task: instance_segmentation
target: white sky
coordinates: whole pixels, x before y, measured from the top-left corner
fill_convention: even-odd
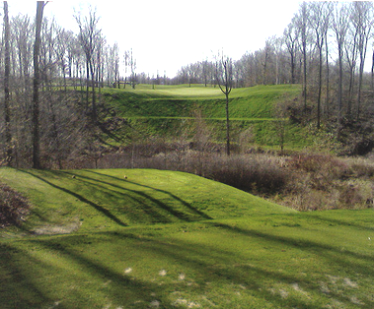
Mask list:
[[[224,53],[236,60],[240,58],[246,51],[254,51],[263,47],[266,39],[274,35],[281,35],[297,10],[300,2],[295,0],[282,1],[268,0],[263,1],[227,0],[162,0],[100,1],[96,0],[86,1],[56,0],[50,2],[45,8],[45,15],[49,17],[54,16],[58,24],[67,29],[77,31],[76,23],[73,18],[74,10],[78,11],[87,12],[89,5],[97,9],[97,13],[100,18],[99,25],[110,44],[117,42],[123,55],[124,50],[132,49],[137,62],[137,73],[141,72],[164,75],[165,70],[167,76],[173,77],[182,66],[209,58],[223,48]],[[36,1],[17,1],[8,1],[10,15],[27,14],[34,19],[36,9]]]

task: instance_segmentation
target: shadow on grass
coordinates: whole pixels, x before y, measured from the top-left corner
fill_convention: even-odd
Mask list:
[[[229,308],[232,300],[236,308],[246,308],[244,301],[236,296],[238,291],[256,302],[251,308],[261,308],[260,304],[266,304],[266,307],[283,308],[308,308],[323,309],[333,299],[349,306],[350,300],[343,290],[331,291],[327,294],[322,293],[318,280],[312,274],[301,277],[297,275],[303,271],[309,272],[305,266],[292,274],[279,270],[280,265],[276,263],[272,266],[252,258],[251,254],[237,249],[235,244],[228,244],[223,247],[191,241],[169,236],[162,238],[137,235],[132,231],[121,230],[114,232],[104,232],[92,236],[86,235],[72,235],[48,238],[35,238],[23,241],[30,247],[42,248],[47,253],[52,251],[60,258],[64,258],[69,265],[78,265],[83,274],[90,274],[91,278],[75,278],[85,284],[84,289],[90,289],[91,293],[104,293],[109,302],[129,308],[148,308],[151,301],[156,298],[151,295],[157,295],[156,299],[160,302],[160,308],[175,308],[169,296],[175,291],[181,291],[183,295],[195,295],[205,309],[203,297],[207,296],[212,302],[220,303],[216,308]],[[125,248],[118,252],[118,261],[124,261],[124,268],[126,265],[127,255],[140,254],[151,257],[154,261],[149,260],[143,267],[164,267],[168,272],[167,277],[172,275],[168,265],[176,271],[184,272],[186,276],[184,282],[164,283],[159,276],[155,281],[145,281],[133,275],[127,275],[114,270],[103,254],[96,257],[88,254],[90,246],[109,243],[114,243],[119,248]],[[322,251],[333,251],[337,248],[316,244],[299,244],[296,240],[247,230],[223,224],[208,224],[214,229],[222,229],[230,233],[227,237],[235,242],[236,234],[256,238],[265,244],[275,243],[286,246],[288,250],[301,249],[324,255],[328,264],[336,263],[336,256]],[[33,279],[22,273],[20,278],[14,274],[8,282],[23,290],[29,288],[37,294],[23,299],[28,308],[42,308],[32,304],[32,299],[37,298],[39,303],[52,301],[33,285]],[[352,270],[349,266],[353,261],[341,262],[346,256],[344,252],[334,272],[347,269],[351,273],[358,270],[368,278],[373,275],[367,272],[366,267],[357,266]],[[300,284],[301,292],[291,293],[286,297],[282,296],[279,289],[284,288],[291,292],[294,283]],[[83,299],[81,308],[90,308],[78,291],[74,297]],[[111,281],[110,287],[104,290],[97,286],[106,281]],[[11,267],[4,265],[4,269],[16,268],[17,260],[13,260]],[[14,254],[11,248],[7,249],[10,255],[6,258],[11,261]],[[68,300],[62,300],[60,307],[69,305]],[[77,276],[69,273],[65,280]],[[54,273],[52,269],[50,273],[44,272],[43,277]],[[320,299],[315,300],[316,294],[322,295]],[[139,298],[143,303],[134,305]],[[311,296],[302,297],[304,291]],[[62,294],[71,292],[66,288]],[[29,266],[24,263],[20,269]],[[358,254],[356,259],[363,258]],[[8,288],[5,292],[11,293]],[[32,265],[36,263],[31,259]],[[294,263],[291,258],[289,263]],[[70,298],[70,303],[75,298]],[[4,294],[7,298],[10,294]]]
[[[118,189],[122,191],[131,192],[137,195],[150,201],[156,205],[160,208],[183,221],[189,222],[198,221],[192,217],[187,213],[179,211],[160,201],[145,193],[141,191],[127,189],[126,187],[117,185],[112,183],[103,181],[96,178],[91,178],[83,175],[79,175],[79,180],[80,178],[88,180],[101,183],[114,188]],[[156,189],[152,187],[143,185],[128,181],[117,178],[109,175],[93,172],[94,171],[85,170],[85,172],[89,172],[100,176],[104,176],[117,181],[123,181],[126,183],[130,183],[133,185],[137,185],[144,188],[151,189],[156,191],[167,195],[178,202],[184,207],[197,216],[202,220],[212,219],[211,217],[193,207],[188,203],[178,197],[167,191],[163,190]],[[72,173],[66,172],[61,172],[69,175],[73,175]],[[92,184],[91,181],[87,183]]]
[[[355,270],[365,275],[369,274],[374,276],[374,268],[361,265],[355,265],[350,262],[351,258],[368,263],[373,262],[373,256],[341,249],[341,248],[319,243],[310,240],[296,239],[274,235],[252,230],[247,230],[221,223],[211,223],[211,225],[225,230],[247,236],[255,237],[259,237],[269,241],[285,245],[288,247],[300,249],[304,251],[309,251],[318,255],[324,256],[326,259],[331,260],[334,264],[338,264],[347,269],[351,269],[356,266]]]
[[[168,296],[163,294],[162,291],[169,288],[173,289],[173,284],[160,286],[158,283],[149,283],[133,277],[113,271],[109,265],[107,266],[91,258],[85,257],[76,250],[72,249],[70,244],[62,244],[53,240],[32,240],[31,243],[39,245],[47,250],[51,250],[70,261],[69,263],[78,264],[84,273],[88,273],[94,276],[96,280],[103,282],[110,282],[110,288],[105,290],[105,299],[108,299],[109,303],[114,302],[120,304],[127,301],[133,303],[127,303],[125,308],[150,308],[150,302],[156,300],[162,304],[162,308],[174,308]],[[84,304],[83,308],[91,308]],[[98,286],[94,286],[95,290],[99,288]],[[136,302],[140,303],[136,306]]]
[[[204,219],[212,219],[211,217],[204,213],[193,207],[188,203],[180,198],[169,192],[164,190],[153,188],[153,187],[137,183],[132,181],[126,180],[112,176],[95,172],[90,170],[84,170],[87,172],[106,177],[119,181],[132,184],[135,185],[145,188],[154,190],[158,192],[163,193],[169,196],[173,199],[179,202],[191,211],[202,217]],[[103,182],[109,185],[114,185],[109,183]],[[120,187],[118,188],[122,188],[124,187]]]
[[[274,271],[256,266],[252,265],[245,257],[238,256],[236,252],[232,252],[224,250],[220,250],[213,246],[207,246],[194,243],[192,244],[178,239],[178,243],[168,243],[160,242],[153,240],[142,245],[142,249],[148,250],[150,254],[159,256],[158,260],[162,261],[164,256],[166,261],[172,259],[182,266],[193,271],[195,279],[192,279],[197,285],[194,292],[201,294],[211,293],[215,294],[218,292],[210,290],[216,287],[211,287],[211,283],[217,284],[221,289],[225,289],[225,295],[220,296],[228,298],[224,301],[227,307],[223,308],[229,308],[231,299],[236,297],[238,290],[244,292],[249,289],[250,295],[260,299],[265,303],[270,303],[276,308],[309,308],[321,309],[326,307],[316,302],[310,307],[310,302],[305,301],[299,297],[290,295],[287,299],[278,294],[276,294],[273,288],[266,289],[267,285],[274,288],[280,284],[288,285],[292,290],[292,284],[298,283],[299,279],[294,276],[275,270],[277,266],[274,266]],[[320,285],[312,280],[303,279],[301,286],[306,288],[308,292],[320,293]],[[125,239],[130,238],[140,240],[136,236],[118,233],[109,233],[114,236]],[[328,297],[333,297],[342,301],[346,301],[343,295],[339,295],[335,293],[330,293]],[[186,274],[186,281],[190,280],[188,271]],[[248,308],[246,307],[234,307],[237,308]]]
[[[145,215],[144,213],[150,217],[154,221],[162,223],[167,223],[171,222],[170,218],[160,213],[158,210],[151,206],[151,203],[146,203],[139,198],[136,198],[132,195],[117,191],[111,189],[102,185],[85,180],[83,179],[88,179],[93,181],[100,182],[93,179],[82,176],[78,176],[80,177],[76,180],[81,182],[97,188],[99,189],[101,194],[107,194],[109,198],[116,195],[123,199],[127,198],[132,200],[134,205],[138,204],[145,213],[139,212],[139,218],[134,218],[141,222],[145,219],[140,217]],[[139,195],[150,201],[155,203],[160,208],[165,210],[169,212],[167,206],[161,203],[157,200],[150,197],[140,192],[128,190],[124,188],[117,188],[123,191],[128,191]],[[137,210],[135,206],[133,208],[131,213],[135,213],[133,212]],[[132,216],[129,212],[127,215],[133,220]],[[110,191],[112,193],[107,193],[106,191]],[[178,213],[178,218],[180,217]]]
[[[26,251],[13,247],[9,245],[0,243],[0,298],[1,302],[0,306],[2,309],[25,308],[44,308],[45,305],[53,308],[57,299],[52,299],[46,295],[46,293],[36,286],[35,281],[36,277],[27,275],[25,269],[26,266],[28,269],[34,265],[45,268],[45,265],[31,256]],[[23,260],[27,260],[27,265],[18,263],[19,255],[21,255]],[[66,308],[64,305],[60,304],[58,308]]]
[[[42,181],[55,188],[73,196],[82,202],[87,204],[91,206],[111,220],[117,224],[121,226],[128,226],[109,211],[102,207],[88,200],[80,195],[65,188],[56,185],[37,175],[29,171],[21,170],[19,170],[19,171],[30,175]]]
[[[333,225],[336,225],[334,224],[350,227],[357,228],[363,230],[367,230],[372,231],[374,230],[374,226],[365,226],[358,224],[352,220],[353,221],[349,222],[343,220],[327,218],[324,217],[319,215],[314,215],[313,213],[313,218],[315,218],[317,220],[323,221],[329,223]],[[373,224],[373,220],[369,223]],[[371,220],[374,218],[372,215]],[[374,216],[374,211],[373,214]]]

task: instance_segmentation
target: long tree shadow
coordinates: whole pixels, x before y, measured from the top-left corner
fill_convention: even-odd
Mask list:
[[[135,203],[141,206],[142,210],[151,218],[156,220],[158,222],[163,223],[167,223],[172,221],[164,215],[160,213],[148,204],[150,203],[145,203],[140,199],[128,194],[114,190],[99,184],[84,180],[85,179],[91,179],[83,176],[79,176],[78,181],[82,182],[91,186],[99,188],[101,193],[103,193],[107,190],[111,192],[110,196],[117,194],[130,199]],[[132,192],[148,199],[157,204],[161,208],[165,210],[170,212],[166,205],[163,204],[157,200],[147,196],[139,194],[139,192],[135,191],[128,190],[124,188],[117,187],[123,191],[127,191]],[[97,180],[92,179],[93,182]],[[96,181],[99,182],[101,181]]]
[[[152,239],[147,247],[143,245],[142,249],[148,249],[153,256],[156,252],[159,256],[163,256],[170,260],[170,257],[186,268],[193,269],[199,279],[198,283],[202,290],[201,293],[206,293],[206,282],[224,282],[228,287],[239,286],[243,286],[251,291],[256,297],[261,298],[266,302],[272,303],[275,308],[308,308],[308,303],[297,297],[285,299],[280,295],[274,295],[274,291],[264,289],[264,282],[272,281],[275,285],[281,283],[290,286],[299,280],[295,277],[284,273],[284,272],[262,268],[249,264],[244,257],[241,259],[232,252],[224,250],[220,250],[215,247],[185,242],[178,239],[178,243],[171,244]],[[307,285],[309,291],[320,292],[320,285],[312,280],[303,279],[305,285]],[[130,238],[138,239],[136,236],[123,233],[115,233],[109,232],[107,233],[123,239]],[[332,292],[328,295],[342,301],[346,301],[343,295]],[[313,308],[320,309],[325,308],[325,305],[313,304]],[[234,261],[241,260],[239,264]]]
[[[51,251],[57,253],[59,257],[65,258],[73,264],[78,264],[84,273],[92,274],[98,283],[112,280],[111,288],[106,290],[107,298],[127,307],[131,307],[134,299],[144,300],[143,307],[136,308],[148,308],[150,303],[154,298],[150,297],[153,292],[157,295],[161,308],[175,308],[169,297],[170,285],[159,285],[159,282],[149,282],[113,271],[111,266],[85,256],[81,252],[83,243],[89,245],[93,243],[97,244],[100,240],[104,243],[113,236],[126,242],[126,249],[123,253],[131,251],[128,247],[141,248],[144,253],[163,263],[173,260],[180,266],[183,271],[192,270],[194,274],[186,273],[187,281],[192,276],[198,285],[194,288],[190,288],[185,285],[179,285],[178,290],[187,289],[200,295],[208,295],[213,292],[207,282],[219,282],[220,287],[228,287],[224,297],[234,297],[235,291],[233,287],[243,285],[250,295],[260,299],[274,308],[310,308],[306,298],[295,297],[291,295],[283,299],[280,294],[274,294],[272,287],[281,284],[289,286],[298,281],[296,277],[278,270],[276,265],[272,268],[261,267],[261,263],[255,266],[247,254],[231,250],[230,247],[219,248],[215,246],[186,241],[169,237],[164,240],[151,237],[141,237],[124,230],[114,232],[103,232],[99,235],[108,235],[109,238],[85,235],[79,235],[39,239],[31,239],[26,242],[34,246],[43,248],[46,252]],[[12,280],[20,279],[25,282],[21,290],[29,287],[42,294],[38,296],[41,304],[50,304],[51,300],[34,286],[32,279],[21,273],[22,277],[12,276]],[[321,293],[319,284],[313,280],[313,277],[305,277],[301,286],[308,292]],[[262,238],[271,241],[281,242],[281,239],[266,239],[262,232],[258,235],[242,233],[243,229],[229,226],[227,230],[233,233],[240,233],[244,235]],[[331,291],[325,298],[338,300],[342,303],[346,303],[350,300],[341,293]],[[34,306],[29,299],[23,296],[18,307],[8,307],[12,308],[40,308],[44,306]],[[318,309],[326,308],[325,304],[313,302],[312,307]],[[69,303],[62,301],[58,308],[68,307]],[[12,260],[12,249],[7,249],[9,253],[8,261]],[[217,225],[214,227],[226,229],[223,225]],[[31,256],[32,263],[38,263]],[[122,304],[130,299],[132,303]],[[131,241],[141,239],[141,243]],[[86,303],[81,308],[89,308]],[[62,293],[71,293],[67,289]],[[16,271],[23,271],[15,267]],[[226,308],[230,308],[228,302]],[[8,264],[3,266],[8,268]]]
[[[332,224],[344,225],[344,226],[357,228],[363,230],[369,230],[373,231],[374,230],[374,226],[370,227],[371,226],[363,226],[358,224],[354,222],[347,222],[343,220],[327,218],[317,215],[315,215],[313,214],[312,218],[314,218],[317,220],[323,221]],[[373,221],[370,222],[373,223]]]
[[[18,170],[24,173],[28,174],[42,181],[55,188],[73,196],[82,202],[87,204],[91,206],[103,214],[108,218],[115,222],[117,224],[121,226],[127,226],[127,225],[111,213],[111,212],[104,208],[88,200],[82,196],[65,188],[56,185],[39,176],[34,174],[29,171],[22,170]]]
[[[25,266],[18,263],[18,259],[17,255],[21,255],[23,260],[27,262],[27,268],[34,265],[45,268],[45,266],[25,251],[7,244],[0,243],[0,290],[1,308],[43,308],[46,306],[52,307],[57,300],[49,297],[41,289],[36,286],[34,280],[37,278],[26,275],[24,270]],[[60,304],[58,308],[66,308],[64,305]]]
[[[187,208],[199,215],[205,219],[212,219],[211,217],[204,213],[193,207],[188,203],[182,199],[171,193],[167,191],[159,189],[149,186],[141,184],[131,181],[115,177],[110,175],[98,173],[91,170],[84,170],[87,172],[106,177],[114,179],[118,181],[120,181],[133,184],[142,187],[154,190],[165,194],[176,200],[186,207]],[[111,185],[110,183],[107,184]]]
[[[264,233],[259,231],[251,230],[245,230],[240,228],[221,223],[211,223],[211,225],[232,232],[252,237],[259,237],[273,242],[278,243],[284,244],[291,247],[297,248],[314,253],[320,255],[324,256],[329,259],[330,259],[329,253],[334,253],[333,258],[335,264],[339,264],[348,269],[352,268],[352,262],[349,262],[346,256],[352,257],[359,261],[362,260],[366,262],[370,262],[373,260],[373,256],[347,250],[342,251],[341,248],[336,247],[320,243],[310,240],[296,239]],[[365,275],[370,274],[374,276],[374,268],[361,265],[358,269],[361,273]]]
[[[96,279],[100,278],[102,282],[109,281],[111,282],[111,288],[106,290],[106,293],[110,295],[109,299],[118,303],[124,302],[124,301],[140,299],[143,306],[142,308],[149,308],[149,303],[156,298],[151,295],[157,295],[157,299],[163,307],[161,308],[174,308],[168,296],[169,295],[163,295],[162,290],[168,287],[166,286],[161,286],[157,283],[151,283],[145,282],[139,279],[115,272],[112,268],[84,256],[78,253],[68,245],[65,245],[58,242],[56,243],[52,240],[42,240],[39,239],[30,241],[39,245],[48,250],[51,250],[79,265],[85,272],[95,274]],[[131,304],[125,304],[132,306],[136,301]],[[86,305],[85,308],[89,308]],[[140,308],[138,305],[136,308]]]
[[[149,200],[154,203],[161,208],[170,213],[174,216],[184,221],[190,222],[197,221],[190,218],[188,214],[174,209],[166,204],[141,191],[127,189],[126,187],[113,184],[113,183],[103,181],[96,178],[91,178],[83,175],[79,175],[79,178],[87,179],[88,180],[97,182],[125,191],[134,193],[140,196]],[[154,190],[168,195],[180,203],[192,212],[199,216],[203,219],[213,219],[201,211],[196,209],[186,202],[179,198],[168,192],[163,190],[159,190],[151,187],[139,185],[143,187],[149,188]],[[93,172],[86,170],[84,172],[90,172],[102,176],[106,176],[113,179],[117,180],[123,180],[118,178],[103,174]],[[61,172],[66,174],[73,175],[72,173],[66,172]],[[132,182],[128,182],[132,184],[140,185]]]

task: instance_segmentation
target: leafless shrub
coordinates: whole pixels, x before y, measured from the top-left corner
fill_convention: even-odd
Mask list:
[[[374,161],[373,163],[370,159],[356,158],[350,160],[351,164],[351,173],[356,177],[365,177],[369,178],[374,176]]]
[[[115,167],[153,168],[182,171],[196,174],[211,179],[248,191],[257,191],[263,193],[279,191],[286,185],[290,178],[290,172],[281,168],[277,157],[253,154],[245,155],[240,155],[234,154],[229,157],[213,152],[203,152],[182,147],[171,151],[158,153],[151,156],[147,156],[137,155],[132,157],[128,154],[123,153],[114,155],[107,156],[107,163],[116,161]],[[118,166],[120,162],[122,162],[123,166]],[[103,167],[110,167],[106,165]]]
[[[0,228],[10,225],[18,224],[27,215],[29,206],[25,198],[15,191],[9,187],[3,184],[0,184]]]
[[[234,155],[229,157],[223,156],[216,156],[208,162],[208,176],[213,179],[246,191],[257,191],[263,193],[276,192],[283,189],[290,179],[290,173],[281,168],[274,158],[269,156],[247,155]]]
[[[349,165],[344,161],[330,155],[326,154],[303,154],[295,155],[290,159],[288,164],[291,168],[305,172],[316,174],[322,177],[326,180],[336,179],[340,179],[349,173]]]

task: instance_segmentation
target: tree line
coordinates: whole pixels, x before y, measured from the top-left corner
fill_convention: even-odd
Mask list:
[[[87,16],[82,16],[79,12],[75,12],[74,17],[79,29],[78,34],[60,27],[55,21],[44,17],[44,8],[48,9],[48,2],[37,1],[35,19],[23,14],[9,18],[8,1],[3,1],[3,33],[0,48],[0,79],[1,83],[0,98],[1,103],[0,136],[1,154],[0,163],[15,166],[31,166],[35,168],[55,166],[63,169],[69,161],[76,162],[76,157],[83,157],[94,151],[97,139],[98,111],[101,104],[101,87],[135,87],[136,61],[132,49],[121,54],[117,44],[109,45],[99,25],[99,18],[95,10],[91,8]],[[125,79],[120,77],[120,66],[124,66],[130,73]]]
[[[257,85],[302,84],[302,98],[303,108],[306,112],[309,102],[316,102],[317,126],[320,127],[322,113],[330,116],[333,111],[337,113],[339,120],[343,117],[355,117],[359,119],[362,115],[362,105],[369,91],[374,91],[374,51],[372,47],[374,40],[373,24],[374,20],[373,2],[362,1],[356,2],[305,2],[301,3],[298,10],[280,37],[274,36],[266,40],[265,45],[262,49],[244,54],[239,60],[233,62],[233,87],[247,87]],[[173,81],[176,83],[216,85],[215,73],[215,60],[205,60],[182,67]],[[369,52],[373,57],[371,68],[371,73],[365,72],[365,63],[369,62]]]
[[[101,90],[104,86],[120,88],[129,87],[135,88],[137,83],[161,84],[200,83],[206,85],[219,86],[217,75],[217,61],[208,59],[182,67],[176,77],[171,79],[161,74],[152,77],[145,73],[137,73],[135,56],[131,49],[122,53],[117,44],[109,45],[100,26],[100,18],[92,7],[86,17],[75,11],[74,17],[79,29],[78,34],[63,28],[42,14],[49,2],[37,1],[35,19],[22,15],[9,18],[8,1],[3,1],[3,32],[0,48],[1,113],[0,126],[0,161],[8,165],[42,167],[56,166],[60,168],[75,167],[68,164],[90,155],[94,156],[100,143],[98,128],[100,124],[99,111],[102,106]],[[371,75],[364,70],[374,38],[373,25],[374,11],[372,2],[352,2],[348,3],[326,2],[303,2],[285,30],[282,36],[269,38],[262,49],[244,54],[239,60],[231,62],[229,57],[233,87],[244,87],[262,84],[302,84],[302,110],[305,114],[313,103],[316,108],[317,126],[321,127],[321,116],[336,115],[340,122],[346,118],[359,120],[363,115],[364,103],[371,99],[374,86],[374,61],[371,67]]]

